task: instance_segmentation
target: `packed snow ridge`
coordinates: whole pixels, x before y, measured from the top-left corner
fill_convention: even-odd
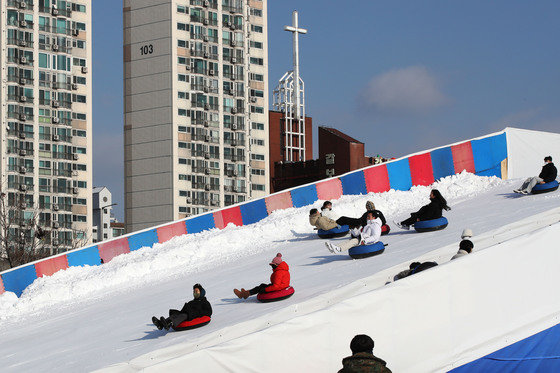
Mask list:
[[[207,270],[255,254],[274,250],[274,242],[292,240],[315,233],[308,221],[308,213],[311,206],[276,211],[258,223],[240,227],[230,224],[223,230],[213,229],[196,234],[182,235],[164,243],[146,247],[128,254],[116,257],[108,263],[98,266],[71,267],[48,277],[39,278],[25,290],[19,299],[9,291],[0,296],[0,321],[40,313],[53,305],[75,304],[81,301],[100,299],[114,293],[127,293],[148,283],[152,284]],[[451,206],[504,183],[504,181],[496,177],[481,177],[465,172],[444,178],[430,186],[417,186],[408,191],[390,191],[365,195],[343,196],[333,203],[333,211],[340,215],[356,217],[363,213],[366,201],[372,200],[387,218],[391,226],[393,219],[408,217],[409,213],[428,203],[429,192],[433,187],[439,190]],[[323,201],[318,201],[312,206],[320,207]]]

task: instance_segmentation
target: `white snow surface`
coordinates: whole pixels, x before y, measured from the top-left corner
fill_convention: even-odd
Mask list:
[[[357,196],[344,196],[333,202],[336,214],[357,217],[364,211],[366,201],[371,200],[383,212],[392,228],[391,234],[381,239],[389,245],[381,256],[360,260],[352,260],[346,255],[331,255],[308,222],[309,208],[321,206],[322,200],[311,206],[277,211],[258,223],[241,227],[231,224],[223,230],[218,229],[177,237],[163,244],[156,244],[116,258],[101,266],[73,267],[50,276],[38,279],[26,289],[20,298],[8,292],[0,296],[0,366],[7,371],[87,371],[126,361],[151,351],[198,338],[213,332],[328,292],[385,269],[404,263],[433,250],[459,241],[462,230],[468,227],[477,235],[541,212],[560,206],[560,193],[520,196],[510,192],[522,181],[483,177],[464,172],[443,179],[431,186],[414,187],[409,191],[397,191]],[[204,286],[214,310],[213,321],[206,327],[186,332],[167,333],[154,328],[150,320],[153,315],[165,315],[169,308],[179,308],[192,297],[192,285],[198,282]],[[290,266],[292,281],[297,293],[286,301],[259,305],[254,299],[240,301],[231,293],[234,287],[251,287],[268,281],[270,274],[269,261],[279,252]],[[392,221],[401,220],[428,202],[429,190],[437,187],[453,209],[444,213],[451,223],[445,230],[421,234],[398,230]]]

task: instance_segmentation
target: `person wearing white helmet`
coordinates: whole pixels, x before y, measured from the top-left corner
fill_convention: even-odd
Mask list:
[[[473,231],[469,228],[465,228],[462,233],[461,235],[461,239],[464,240],[468,240],[472,238],[473,236]]]

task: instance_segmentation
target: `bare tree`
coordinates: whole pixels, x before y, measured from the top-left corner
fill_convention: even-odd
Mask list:
[[[11,268],[44,258],[57,253],[78,248],[86,245],[89,241],[88,232],[74,229],[71,223],[63,223],[62,228],[50,221],[50,216],[41,207],[26,200],[23,194],[8,194],[1,192],[0,197],[0,262],[4,262],[6,267]]]
[[[9,197],[6,193],[2,192],[0,194],[0,258],[7,262],[8,266],[12,268],[50,255],[50,251],[45,243],[46,233],[39,223],[40,210],[35,206],[30,207],[25,199],[24,195],[18,195],[14,194]]]

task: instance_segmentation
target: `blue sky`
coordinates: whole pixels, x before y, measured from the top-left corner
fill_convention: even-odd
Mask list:
[[[271,90],[282,75],[292,67],[291,34],[282,29],[291,22],[291,11],[299,10],[300,26],[308,29],[309,33],[300,37],[300,53],[301,73],[306,85],[307,113],[313,117],[314,133],[318,125],[335,127],[364,142],[367,155],[398,156],[500,130],[507,126],[559,132],[560,128],[560,51],[558,47],[560,2],[554,1],[523,2],[501,1],[385,1],[355,0],[352,6],[341,6],[347,2],[327,0],[318,1],[272,0],[268,2],[269,50],[269,77]],[[94,143],[94,185],[107,185],[114,194],[116,216],[122,220],[124,206],[122,69],[122,1],[96,0],[93,5]]]

